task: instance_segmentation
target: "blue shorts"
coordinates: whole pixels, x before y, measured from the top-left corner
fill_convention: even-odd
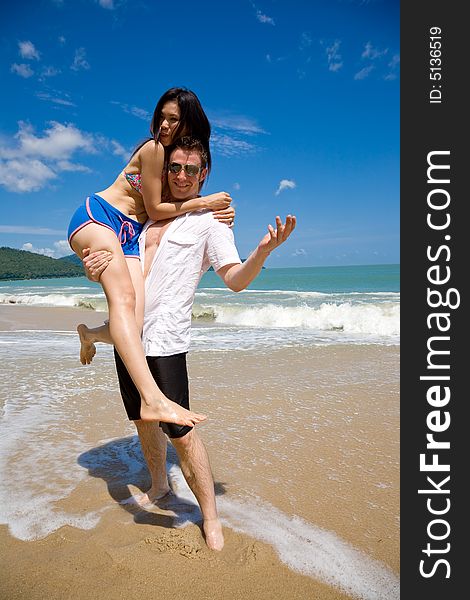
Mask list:
[[[77,232],[90,223],[95,223],[106,227],[115,233],[122,247],[123,255],[139,258],[139,249],[138,240],[143,228],[143,224],[132,219],[107,202],[97,194],[93,194],[87,198],[85,202],[77,209],[71,219],[68,230],[68,240],[70,244],[72,238]]]

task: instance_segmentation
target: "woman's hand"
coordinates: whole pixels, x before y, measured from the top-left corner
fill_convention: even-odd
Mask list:
[[[233,227],[233,224],[235,216],[235,210],[233,206],[229,206],[228,208],[220,210],[213,211],[213,216],[222,223],[226,224],[230,227]]]
[[[82,260],[86,275],[87,278],[92,281],[99,282],[102,273],[107,267],[112,259],[113,255],[112,253],[104,250],[91,253],[89,248],[84,248],[83,253]]]
[[[201,198],[204,207],[213,211],[222,210],[228,208],[232,200],[231,196],[225,192],[218,192]]]

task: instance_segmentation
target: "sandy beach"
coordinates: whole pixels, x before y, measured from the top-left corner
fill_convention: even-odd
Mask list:
[[[226,543],[221,554],[207,550],[198,522],[199,516],[185,489],[174,453],[169,449],[169,480],[182,505],[140,508],[119,504],[126,496],[148,488],[149,481],[133,426],[126,419],[119,396],[111,350],[101,346],[93,364],[84,368],[78,362],[78,343],[73,333],[78,322],[100,325],[106,314],[69,308],[40,308],[2,305],[0,311],[3,424],[8,440],[2,449],[3,518],[1,528],[1,598],[127,600],[149,597],[188,599],[338,599],[355,598],[392,600],[398,597],[399,561],[399,348],[395,345],[338,345],[284,347],[256,353],[248,350],[190,352],[188,359],[193,409],[207,413],[210,419],[198,429],[210,455]],[[41,403],[37,413],[25,416],[33,403]]]

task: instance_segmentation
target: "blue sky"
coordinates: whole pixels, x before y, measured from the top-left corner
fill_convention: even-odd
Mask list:
[[[126,163],[134,145],[148,135],[149,120],[160,95],[172,86],[186,86],[198,95],[212,124],[213,171],[203,192],[229,191],[238,210],[234,234],[242,257],[252,250],[276,215],[296,214],[299,223],[291,239],[268,259],[270,267],[399,263],[399,1],[378,0],[267,0],[227,2],[181,0],[175,3],[146,0],[19,0],[2,8],[0,126],[0,244],[59,257],[70,253],[65,234],[71,214],[87,195],[108,186]]]

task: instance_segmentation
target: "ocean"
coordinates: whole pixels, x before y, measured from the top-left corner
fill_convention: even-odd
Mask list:
[[[399,534],[399,265],[265,269],[247,291],[236,294],[224,288],[216,273],[206,272],[199,286],[193,312],[192,346],[188,358],[192,408],[210,416],[199,431],[210,453],[223,525],[270,544],[289,568],[339,588],[363,600],[394,600],[398,598]],[[23,541],[43,540],[66,526],[92,533],[110,511],[117,529],[140,523],[115,500],[148,488],[149,482],[135,428],[126,419],[118,389],[111,346],[101,344],[91,365],[84,367],[78,361],[78,336],[64,315],[78,323],[107,310],[101,287],[83,278],[0,282],[0,423],[0,522],[8,527],[9,534]],[[177,515],[172,526],[183,528],[201,517],[171,452],[167,466],[171,485],[188,507]],[[45,310],[41,307],[69,307],[68,311]]]
[[[282,345],[355,344],[369,343],[397,345],[399,341],[400,316],[399,265],[377,265],[373,266],[286,268],[264,269],[247,290],[236,294],[224,287],[220,278],[213,272],[206,273],[200,282],[193,309],[193,322],[192,349],[199,350],[252,349]],[[0,282],[0,304],[21,304],[33,306],[64,306],[105,312],[107,308],[105,297],[99,284],[91,282],[84,278],[72,278]]]

